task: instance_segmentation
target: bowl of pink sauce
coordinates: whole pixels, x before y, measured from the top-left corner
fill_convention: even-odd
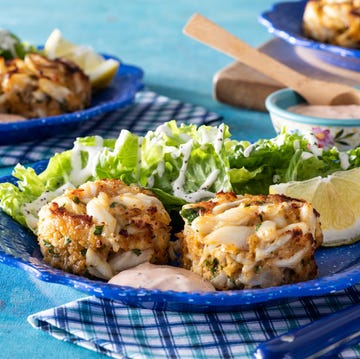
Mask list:
[[[320,147],[329,148],[335,146],[342,151],[360,146],[360,105],[354,105],[328,106],[310,105],[299,95],[291,89],[285,88],[272,93],[266,98],[265,105],[270,115],[273,126],[278,133],[285,128],[287,132],[297,132],[303,134],[311,133],[317,137]]]

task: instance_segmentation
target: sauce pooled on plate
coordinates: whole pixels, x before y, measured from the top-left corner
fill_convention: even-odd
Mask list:
[[[156,265],[146,262],[130,269],[124,270],[109,280],[109,283],[118,285],[149,289],[170,290],[181,292],[208,291],[215,291],[214,286],[209,282],[203,279],[201,276],[183,268],[165,265]]]

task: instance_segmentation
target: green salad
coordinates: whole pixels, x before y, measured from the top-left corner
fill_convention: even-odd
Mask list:
[[[39,52],[36,47],[20,40],[18,36],[9,31],[5,29],[0,29],[0,56],[6,60],[10,60],[15,58],[19,58],[23,59],[27,53],[35,52]]]
[[[10,183],[0,183],[0,205],[2,209],[20,223],[31,228],[36,234],[37,213],[41,206],[62,193],[66,188],[79,186],[87,181],[105,178],[119,178],[127,184],[134,183],[153,190],[168,210],[179,210],[183,204],[210,198],[218,191],[233,191],[239,194],[249,193],[251,194],[268,193],[269,185],[294,180],[303,180],[318,176],[326,176],[331,173],[360,166],[360,149],[355,149],[345,152],[340,152],[335,148],[326,150],[319,147],[314,135],[303,136],[296,133],[282,133],[271,139],[261,139],[254,143],[233,139],[226,125],[213,126],[179,125],[174,121],[170,121],[149,132],[142,137],[123,129],[117,139],[106,139],[96,136],[76,139],[72,149],[56,154],[50,159],[46,169],[37,175],[32,168],[18,164],[14,169],[12,175],[17,178],[17,186]]]

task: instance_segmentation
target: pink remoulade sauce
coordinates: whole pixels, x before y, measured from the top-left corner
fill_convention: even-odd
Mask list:
[[[0,113],[0,123],[9,123],[23,121],[28,120],[22,116],[17,115],[13,114],[10,114]]]
[[[336,105],[338,106],[318,105],[300,104],[298,105],[292,106],[286,109],[290,112],[302,115],[314,117],[336,119],[351,119],[360,118],[360,105]]]
[[[164,290],[171,290],[181,292],[215,291],[215,289],[211,283],[205,280],[197,274],[183,268],[165,265],[156,265],[146,262],[130,269],[125,270],[110,279],[108,283],[137,288],[155,289]]]

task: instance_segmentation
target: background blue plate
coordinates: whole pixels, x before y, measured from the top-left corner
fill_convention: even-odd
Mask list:
[[[342,47],[319,42],[307,38],[303,35],[302,28],[302,20],[305,7],[307,0],[300,0],[302,1],[282,2],[274,4],[271,9],[261,14],[258,19],[260,23],[267,27],[269,32],[281,38],[291,44],[297,46],[305,47],[313,50],[315,55],[322,60],[335,65],[357,71],[360,70],[360,50]]]
[[[139,306],[143,308],[180,311],[194,311],[198,312],[238,310],[246,306],[251,306],[262,303],[270,304],[282,300],[290,300],[294,298],[327,294],[343,289],[360,282],[360,242],[347,246],[331,248],[322,248],[317,251],[316,258],[319,268],[319,278],[305,282],[263,289],[239,290],[199,293],[193,292],[189,293],[168,291],[137,289],[113,285],[97,280],[93,280],[61,271],[46,264],[43,260],[35,236],[25,228],[14,221],[0,210],[0,262],[22,269],[41,280],[73,287],[81,291],[100,297],[117,300],[127,305]],[[41,171],[46,167],[47,161],[38,162],[34,167],[37,172]],[[0,178],[0,182],[9,182],[16,183],[15,179],[10,176]]]
[[[127,105],[133,102],[136,92],[143,88],[143,72],[141,68],[123,63],[121,62],[119,69],[110,86],[93,94],[90,107],[84,110],[55,116],[11,123],[4,123],[0,124],[0,145],[14,144],[19,142],[39,139],[50,136],[59,132],[64,133],[76,128],[82,122],[107,112],[112,111]],[[104,55],[105,58],[116,58],[112,56]]]

